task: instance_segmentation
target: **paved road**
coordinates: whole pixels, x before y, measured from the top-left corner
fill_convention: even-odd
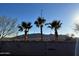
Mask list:
[[[3,54],[6,53],[5,55],[8,54],[17,56],[15,55],[23,55],[28,56],[26,55],[31,56],[74,56],[75,52],[75,43],[73,42],[0,42],[0,55],[4,55]]]
[[[75,56],[79,56],[79,39],[76,39],[76,43],[75,50]]]

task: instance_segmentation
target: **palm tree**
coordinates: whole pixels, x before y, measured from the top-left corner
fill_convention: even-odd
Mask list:
[[[42,17],[38,17],[36,21],[34,23],[36,26],[40,28],[41,37],[41,41],[43,38],[43,33],[42,29],[43,31],[43,26],[46,20]]]
[[[27,33],[29,32],[29,28],[30,30],[32,26],[30,22],[22,22],[20,26],[18,26],[19,30],[20,31],[24,31],[25,33],[25,40],[29,39],[28,38]]]
[[[56,20],[55,20],[50,23],[46,23],[47,26],[48,24],[48,28],[53,29],[54,29],[55,33],[55,40],[58,40],[58,34],[57,30],[60,28],[62,23],[60,21]]]

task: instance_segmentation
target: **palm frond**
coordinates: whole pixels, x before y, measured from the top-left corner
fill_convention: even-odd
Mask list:
[[[55,20],[50,23],[46,23],[45,25],[49,25],[51,26],[47,26],[52,29],[54,28],[59,29],[61,27],[62,23],[59,21]]]
[[[38,24],[38,21],[35,21],[34,24]]]
[[[46,20],[44,18],[40,17],[38,17],[36,21],[33,23],[38,27],[43,26]]]
[[[44,25],[50,25],[52,23],[47,23]]]
[[[22,22],[21,26],[24,28],[27,28],[27,23],[26,22]]]
[[[39,26],[38,21],[35,21],[34,23],[38,28]]]
[[[19,31],[23,31],[23,29],[20,25],[19,27],[18,25]]]
[[[53,27],[49,26],[48,27],[48,28],[53,29]]]
[[[32,27],[32,26],[30,22],[23,22],[22,21],[21,26],[18,26],[19,30],[19,31],[28,30]]]
[[[28,22],[28,26],[31,26],[31,24],[32,23]]]

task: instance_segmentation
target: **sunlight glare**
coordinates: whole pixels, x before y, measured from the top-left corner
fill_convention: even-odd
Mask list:
[[[76,14],[74,17],[73,22],[77,24],[78,22],[79,24],[79,14]]]
[[[74,14],[72,18],[73,20],[72,19],[72,24],[75,28],[75,24],[79,24],[79,12],[78,12],[74,13]],[[79,34],[74,31],[73,33],[75,34],[75,37],[79,37]]]

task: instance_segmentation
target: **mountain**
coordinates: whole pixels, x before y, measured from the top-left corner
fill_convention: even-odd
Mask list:
[[[41,38],[40,37],[41,36],[40,33],[33,33],[33,34],[28,34],[28,39],[29,41],[40,41]],[[15,37],[11,37],[11,38],[4,38],[4,39],[2,39],[2,41],[15,41],[16,40],[16,41],[23,41],[24,40],[24,35],[20,35]],[[43,41],[51,41],[56,39],[54,39],[55,36],[54,36],[54,34],[43,34]],[[66,35],[59,35],[58,39],[61,41],[62,40],[63,41],[63,40],[70,40],[70,39],[73,39],[70,37]],[[1,40],[0,41],[1,41]]]
[[[40,41],[41,38],[39,37],[41,36],[40,33],[36,33],[32,34],[29,34],[28,36],[28,40],[31,41]],[[43,34],[43,41],[50,41],[54,40],[54,35],[52,34],[47,35],[49,34]],[[21,35],[11,38],[13,41],[15,39],[21,41],[24,39],[24,35]],[[66,35],[59,35],[59,40],[67,40],[65,39],[69,37]]]

